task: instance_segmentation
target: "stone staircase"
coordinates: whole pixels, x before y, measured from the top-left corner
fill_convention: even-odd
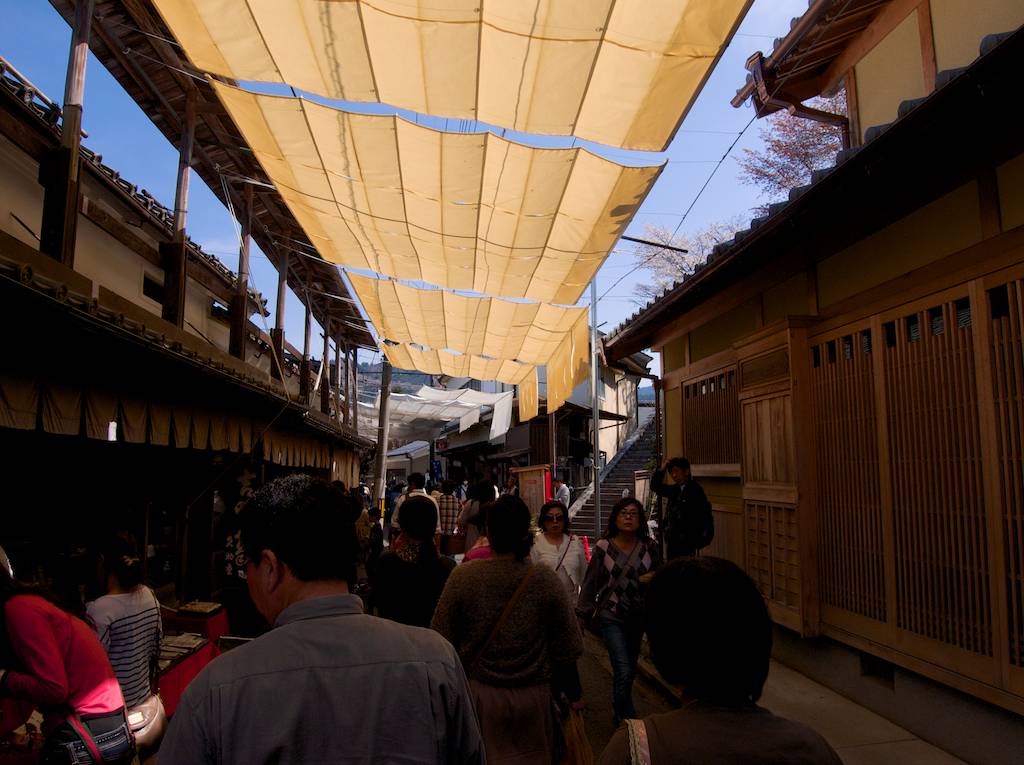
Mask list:
[[[655,455],[656,449],[654,420],[651,416],[641,427],[640,435],[633,444],[626,447],[601,480],[601,506],[602,530],[607,524],[607,519],[611,508],[622,496],[623,490],[628,490],[628,494],[632,495],[634,491],[634,471],[643,470]],[[591,495],[572,516],[572,533],[581,536],[587,536],[594,540],[594,503]]]

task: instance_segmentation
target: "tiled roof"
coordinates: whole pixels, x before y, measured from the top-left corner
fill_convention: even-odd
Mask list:
[[[970,66],[941,71],[937,74],[935,90],[926,97],[904,101],[899,105],[897,118],[894,122],[870,127],[865,131],[863,143],[857,147],[842,150],[837,153],[834,164],[813,172],[810,183],[791,189],[786,200],[770,204],[766,215],[752,219],[747,229],[735,232],[734,237],[715,246],[703,263],[696,263],[692,274],[682,274],[681,278],[619,325],[609,332],[604,341],[606,345],[614,343],[617,337],[632,326],[645,320],[648,315],[667,301],[685,292],[706,267],[730,257],[740,243],[752,236],[756,236],[759,229],[781,213],[795,201],[814,189],[825,178],[902,120],[910,113],[968,70]],[[1013,36],[1014,32],[987,35],[980,44],[979,59],[989,54],[1004,41]]]

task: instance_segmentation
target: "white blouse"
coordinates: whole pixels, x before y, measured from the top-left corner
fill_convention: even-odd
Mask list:
[[[543,564],[557,571],[566,583],[570,598],[573,605],[587,567],[587,562],[583,546],[579,539],[574,535],[564,535],[561,544],[556,546],[550,543],[541,531],[535,537],[530,557],[533,562]]]

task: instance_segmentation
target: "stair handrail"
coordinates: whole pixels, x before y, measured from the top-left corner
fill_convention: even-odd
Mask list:
[[[653,415],[629,437],[625,441],[622,446],[600,472],[598,482],[599,486],[622,458],[643,436],[656,420]],[[568,511],[570,520],[574,518],[593,494],[593,481],[585,488],[572,503]]]

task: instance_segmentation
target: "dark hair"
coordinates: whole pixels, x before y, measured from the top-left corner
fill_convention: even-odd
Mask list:
[[[637,538],[647,538],[649,535],[649,530],[647,526],[645,513],[641,502],[636,497],[628,496],[620,499],[613,505],[609,519],[607,529],[604,536],[609,539],[617,536],[620,532],[617,522],[619,514],[626,508],[630,506],[636,506],[638,510],[639,522],[636,534]]]
[[[12,577],[5,567],[0,566],[0,648],[6,650],[8,637],[6,630],[5,605],[11,598],[20,595],[32,595],[42,598],[63,611],[82,620],[91,627],[95,627],[93,621],[87,614],[83,603],[79,600],[64,599],[47,587],[24,583]]]
[[[504,495],[489,505],[487,516],[487,537],[493,552],[501,554],[512,553],[517,560],[524,560],[529,554],[533,541],[529,528],[531,519],[529,508],[523,500],[513,495]]]
[[[488,480],[481,480],[471,486],[468,492],[468,498],[471,500],[476,500],[481,503],[493,502],[495,498],[494,486],[492,482]]]
[[[431,498],[419,495],[415,495],[407,498],[401,505],[398,522],[400,527],[408,536],[417,541],[426,541],[432,538],[437,528],[438,516],[437,507]]]
[[[115,577],[121,589],[127,591],[132,589],[142,582],[142,567],[137,543],[133,535],[123,530],[114,535],[102,549],[104,572]]]
[[[417,472],[408,474],[408,483],[410,490],[415,489],[423,489],[425,485],[425,478],[424,474]]]
[[[688,459],[684,457],[678,457],[668,460],[668,469],[675,467],[685,470],[690,470],[690,463]]]
[[[671,683],[682,686],[687,696],[724,705],[746,705],[758,701],[768,675],[772,641],[772,623],[763,597],[750,577],[731,561],[709,556],[695,558],[677,558],[659,571],[651,583],[645,599],[646,627],[654,663],[659,673]]]
[[[333,486],[343,493],[346,493],[347,490],[345,482],[341,480],[336,480],[331,482]]]
[[[570,521],[568,510],[564,504],[559,501],[553,500],[545,503],[541,506],[538,518],[538,526],[543,530],[545,521],[544,517],[549,510],[554,509],[560,509],[563,513],[564,518],[563,525],[563,533],[569,533]]]
[[[455,481],[448,479],[450,480],[444,480],[441,484],[441,490],[442,494],[447,495],[453,494],[456,488],[456,484]]]
[[[249,559],[256,563],[264,550],[270,550],[289,567],[295,577],[304,582],[324,580],[344,580],[350,578],[356,560],[357,542],[353,520],[360,514],[354,512],[352,498],[341,494],[335,487],[304,474],[296,474],[271,481],[256,492],[239,515],[242,545]]]

